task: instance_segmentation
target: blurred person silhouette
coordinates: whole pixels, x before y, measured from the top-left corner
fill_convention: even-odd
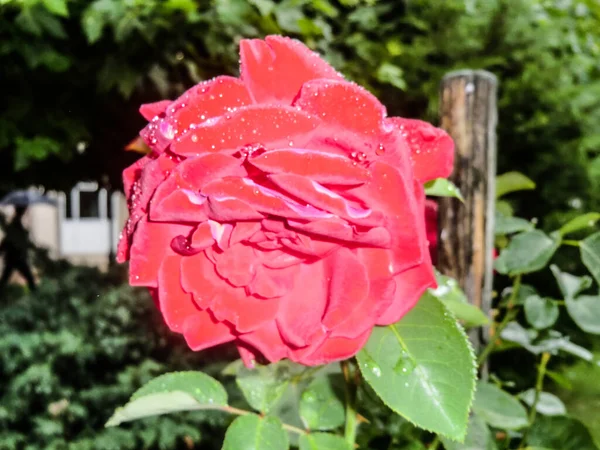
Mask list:
[[[34,246],[29,239],[29,235],[22,222],[23,216],[27,210],[27,206],[15,206],[15,214],[12,220],[4,229],[5,233],[4,239],[0,245],[0,254],[4,255],[4,268],[0,280],[0,293],[9,281],[11,275],[15,270],[19,273],[26,279],[28,286],[31,291],[35,291],[36,286],[32,271],[29,265],[28,250]]]

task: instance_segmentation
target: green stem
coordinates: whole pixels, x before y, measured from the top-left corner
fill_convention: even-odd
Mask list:
[[[226,412],[230,414],[244,416],[242,415],[256,414],[250,411],[237,408],[229,406],[223,406],[216,408],[222,411]],[[293,433],[301,435],[307,434],[307,431],[291,425],[283,423],[282,428]]]
[[[528,426],[523,435],[519,449],[525,448],[525,444],[527,436],[529,430],[533,424],[536,418],[537,412],[537,405],[539,401],[541,393],[543,389],[543,383],[546,373],[548,363],[550,359],[551,354],[546,352],[542,354],[540,363],[538,367],[537,379],[536,381],[534,398],[529,412],[528,419]]]
[[[576,240],[562,240],[562,244],[570,246],[578,247],[580,246],[580,242]]]
[[[434,440],[432,442],[429,447],[429,450],[437,450],[439,446],[440,442],[440,440],[439,436],[436,435]]]
[[[345,389],[346,411],[345,417],[346,419],[344,436],[347,443],[349,444],[350,448],[355,448],[355,444],[358,424],[356,406],[356,392],[357,386],[351,372],[352,372],[350,362],[347,360],[341,362],[341,366],[345,382]]]
[[[502,331],[507,325],[512,320],[516,317],[517,311],[512,309],[517,298],[521,285],[521,275],[517,275],[513,282],[512,291],[508,301],[507,309],[508,309],[502,321],[497,326],[495,330],[494,335],[481,353],[478,358],[478,365],[481,366],[495,349],[497,344],[497,339]]]

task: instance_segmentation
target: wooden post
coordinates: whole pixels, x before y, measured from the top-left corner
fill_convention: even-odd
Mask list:
[[[439,204],[439,229],[438,266],[441,272],[458,280],[471,303],[478,306],[489,316],[492,290],[495,200],[496,153],[497,95],[497,81],[494,75],[485,71],[463,70],[447,74],[441,82],[440,105],[441,126],[454,140],[456,148],[454,169],[450,179],[460,190],[464,198],[464,204],[453,198],[442,198]],[[475,329],[469,334],[476,351],[488,341],[489,329]]]

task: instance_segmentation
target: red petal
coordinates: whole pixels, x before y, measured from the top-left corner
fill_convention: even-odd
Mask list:
[[[237,287],[246,286],[252,282],[256,272],[253,262],[254,258],[254,253],[252,248],[243,244],[236,244],[217,257],[216,269],[219,275],[227,280],[233,285]]]
[[[138,224],[133,238],[129,270],[129,281],[132,286],[145,286],[156,287],[159,270],[161,264],[166,255],[172,253],[170,245],[173,238],[179,235],[188,235],[192,229],[188,226],[176,224],[158,223],[148,222],[147,218],[143,218]]]
[[[269,179],[277,186],[295,198],[297,198],[310,205],[321,210],[328,211],[335,215],[346,219],[350,221],[368,221],[372,213],[371,210],[348,200],[331,190],[305,177],[294,174],[286,174],[282,173],[269,175]]]
[[[423,182],[438,178],[447,178],[451,173],[453,168],[454,152],[454,143],[450,136],[443,130],[423,121],[397,117],[388,118],[386,121],[396,127],[405,138],[409,146],[414,167],[414,177]]]
[[[268,36],[265,41],[257,39],[240,41],[241,69],[242,78],[249,88],[255,100],[260,103],[278,103],[291,104],[303,84],[310,80],[318,78],[342,79],[341,75],[334,70],[331,66],[300,42],[286,37],[274,36]]]
[[[219,77],[201,83],[187,91],[170,105],[165,112],[165,117],[153,116],[151,122],[139,134],[151,149],[160,154],[172,143],[174,138],[186,133],[196,124],[200,124],[240,107],[251,104],[252,100],[245,86],[240,80],[230,77]]]
[[[265,323],[274,319],[279,305],[277,300],[261,300],[253,297],[247,296],[244,289],[234,287],[217,275],[213,264],[203,252],[193,256],[183,258],[181,266],[182,274],[182,284],[185,291],[193,293],[195,300],[201,308],[209,308],[217,320],[226,321],[232,324],[238,332],[243,333],[254,331]]]
[[[269,105],[243,107],[233,112],[204,123],[174,142],[171,148],[173,152],[182,155],[197,155],[208,152],[236,151],[244,147],[260,145],[268,149],[290,146],[302,146],[311,139],[312,133],[321,123],[319,119],[295,108]]]
[[[260,220],[264,218],[264,215],[257,211],[250,205],[238,199],[229,197],[211,197],[208,202],[208,209],[207,214],[211,219],[219,222],[242,221]]]
[[[261,224],[258,222],[236,222],[229,238],[229,245],[232,246],[240,242],[245,241],[250,238],[257,232],[261,229]]]
[[[247,88],[241,80],[228,76],[220,76],[201,83],[191,88],[173,103],[172,107],[167,110],[170,118],[169,122],[175,125],[180,134],[194,124],[200,124],[209,119],[220,116],[238,108],[249,105],[253,103]]]
[[[432,265],[428,255],[425,262],[417,266],[399,274],[394,278],[396,285],[396,290],[393,303],[389,307],[377,320],[377,325],[389,325],[398,321],[409,311],[414,307],[427,288],[434,287],[436,283]]]
[[[343,81],[315,80],[307,83],[303,86],[300,97],[295,101],[294,105],[299,107],[303,110],[321,117],[330,126],[339,126],[341,130],[347,130],[365,136],[377,136],[381,133],[381,129],[386,113],[385,107],[371,94],[363,88],[353,83]]]
[[[154,117],[164,113],[167,108],[172,102],[171,100],[164,100],[160,101],[141,105],[139,112],[145,119],[149,121],[153,119]]]
[[[239,339],[253,347],[271,362],[276,362],[287,357],[289,348],[285,342],[283,341],[278,329],[274,322],[269,322],[253,332],[239,336]]]
[[[219,322],[206,311],[200,311],[192,316],[188,317],[184,325],[184,336],[189,347],[193,350],[198,351],[234,340],[236,336],[230,326],[223,322]]]
[[[248,293],[265,298],[271,298],[280,297],[286,294],[293,288],[295,276],[298,269],[293,267],[277,269],[270,269],[259,265],[256,270],[256,275],[254,279],[247,289]]]
[[[264,172],[275,174],[284,173],[300,175],[320,183],[340,185],[348,185],[361,184],[368,180],[370,175],[368,170],[358,165],[346,156],[329,154],[301,149],[276,149],[248,159],[250,163]]]
[[[200,311],[193,301],[191,294],[184,292],[181,286],[180,273],[181,256],[177,255],[169,255],[163,260],[159,270],[158,283],[158,297],[160,309],[166,323],[172,331],[180,332],[187,318],[195,315]]]
[[[425,241],[425,233],[423,219],[423,213],[416,200],[412,180],[402,175],[400,171],[384,163],[374,162],[371,166],[372,180],[353,190],[352,193],[375,210],[383,212],[385,216],[384,226],[388,229],[392,238],[391,248],[393,253],[392,264],[394,273],[398,273],[418,264],[423,260],[424,254],[421,241]]]
[[[206,185],[202,190],[202,194],[209,197],[210,201],[217,200],[217,201],[224,200],[235,199],[248,205],[255,210],[263,213],[272,214],[281,217],[303,218],[322,217],[328,217],[332,214],[328,214],[309,205],[305,205],[301,204],[279,192],[258,184],[247,178],[238,178],[231,177],[214,181]],[[256,218],[250,216],[249,220]]]
[[[350,339],[338,337],[337,338],[331,337],[327,338],[320,347],[310,354],[304,354],[300,351],[296,352],[291,352],[290,358],[299,363],[305,365],[314,366],[347,359],[353,356],[360,351],[367,341],[372,330],[370,329],[354,339]],[[300,353],[301,356],[296,355]]]
[[[328,294],[328,286],[322,260],[314,263],[299,265],[294,286],[288,294],[280,299],[280,308],[277,318],[278,327],[283,338],[292,345],[299,347],[310,345],[312,341],[322,330],[322,324],[321,319],[325,310]]]
[[[190,243],[194,249],[203,250],[213,245],[215,242],[214,238],[213,238],[210,226],[208,222],[203,222],[197,226],[191,236]]]
[[[365,267],[359,259],[348,249],[344,248],[340,248],[324,261],[326,269],[326,276],[329,281],[329,288],[327,305],[322,321],[323,325],[331,330],[335,329],[337,326],[344,322],[356,307],[366,300],[369,292],[369,281]],[[366,315],[365,321],[372,323]]]

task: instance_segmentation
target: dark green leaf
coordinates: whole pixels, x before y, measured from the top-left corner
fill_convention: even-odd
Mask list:
[[[443,438],[441,440],[444,445],[445,450],[495,450],[497,449],[495,441],[489,428],[485,421],[475,414],[471,414],[466,437],[463,443],[456,442]]]
[[[528,435],[527,444],[531,446],[543,447],[560,450],[598,450],[598,449],[589,431],[582,422],[573,418],[561,416],[547,417],[549,416],[538,416],[530,430]]]
[[[524,310],[527,321],[532,326],[537,329],[542,329],[550,327],[555,323],[559,316],[559,309],[555,302],[551,299],[545,298],[535,295],[527,298],[524,305]]]
[[[536,185],[533,181],[521,173],[512,171],[496,177],[496,198],[499,198],[509,193],[517,191],[535,189]]]
[[[327,433],[312,433],[310,434],[302,435],[300,439],[300,446],[299,450],[353,450],[351,446],[341,437]]]
[[[507,216],[498,211],[497,211],[495,215],[495,235],[503,235],[532,230],[535,226],[530,222],[522,218]]]
[[[210,409],[217,409],[227,405],[227,393],[221,384],[216,380],[201,372],[179,372],[162,375],[152,380],[135,392],[128,403],[123,408],[118,408],[105,426],[115,426],[121,423],[151,416],[166,414],[171,412]]]
[[[430,181],[425,184],[425,192],[428,196],[451,197],[457,198],[463,202],[464,200],[458,188],[450,181],[444,178],[440,178]]]
[[[90,6],[85,11],[82,16],[82,27],[87,39],[88,43],[92,44],[96,42],[101,38],[103,29],[105,25],[104,15],[98,11],[94,8]]]
[[[600,283],[600,232],[596,232],[580,242],[580,251],[582,260],[599,285]]]
[[[472,400],[475,378],[474,354],[464,332],[439,300],[427,292],[412,310],[398,323],[385,327],[376,327],[366,345],[357,356],[362,375],[386,405],[416,425],[460,441],[466,434],[468,411]]]
[[[560,290],[565,299],[571,299],[576,297],[581,292],[589,288],[592,284],[592,279],[588,276],[578,277],[562,271],[555,265],[551,265],[550,268],[556,280]]]
[[[380,65],[376,73],[376,76],[378,80],[384,83],[387,83],[401,90],[405,90],[407,87],[406,82],[403,77],[403,72],[401,68],[395,65],[385,62]],[[427,195],[433,195],[432,193]]]
[[[540,392],[538,401],[536,405],[536,410],[541,414],[551,416],[562,415],[566,415],[566,408],[562,401],[556,395],[546,392]],[[530,389],[519,394],[519,398],[530,407],[533,405],[535,396],[535,389]]]
[[[495,262],[495,268],[500,273],[512,275],[523,274],[537,271],[545,267],[559,247],[560,243],[559,239],[555,237],[551,237],[539,230],[533,230],[518,234],[512,239],[507,247],[503,249],[499,256]]]
[[[593,334],[600,334],[600,296],[582,296],[575,298],[569,298],[565,299],[566,308],[570,316],[577,325],[585,332]]]
[[[511,395],[494,385],[481,381],[477,383],[477,388],[473,405],[473,411],[478,415],[486,422],[493,427],[505,430],[516,430],[524,427],[528,425],[527,412],[520,402]]]
[[[571,220],[564,225],[559,229],[559,233],[564,236],[564,235],[592,227],[593,227],[600,218],[600,213],[593,212],[581,215]]]
[[[223,450],[286,450],[290,447],[287,434],[283,429],[280,421],[274,417],[268,417],[262,418],[253,414],[243,416],[239,417],[228,427],[222,449]]]
[[[303,392],[300,403],[300,414],[304,423],[306,428],[313,430],[329,430],[337,428],[344,423],[345,416],[342,387],[344,385],[344,381],[341,375],[320,376],[312,381],[308,388]]]

